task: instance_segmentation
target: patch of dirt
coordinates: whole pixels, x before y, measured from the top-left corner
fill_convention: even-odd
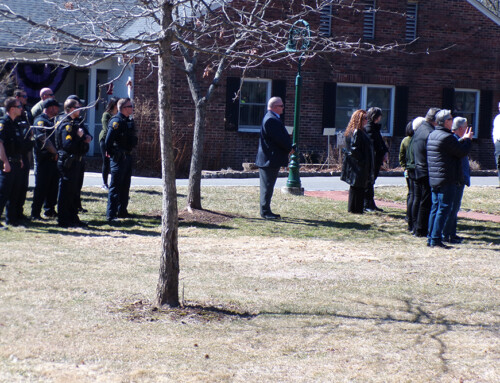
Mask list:
[[[218,225],[238,217],[242,217],[242,216],[225,213],[216,212],[208,210],[202,209],[193,209],[189,211],[185,209],[178,212],[178,216],[179,222],[190,223],[197,223],[214,225]],[[156,210],[145,214],[146,216],[155,217],[161,220],[162,212],[158,210]]]
[[[237,217],[236,215],[232,215],[225,213],[216,212],[208,210],[203,210],[193,209],[190,211],[186,210],[179,211],[179,222],[194,222],[208,224],[220,224],[228,221],[233,219]]]
[[[166,320],[184,323],[203,323],[227,321],[242,319],[250,320],[258,315],[242,311],[233,306],[217,305],[204,305],[191,302],[185,302],[178,307],[169,307],[167,306],[159,308],[147,300],[137,300],[131,303],[123,303],[109,309],[113,313],[117,313],[123,315],[125,319],[134,322],[153,322],[162,320]]]

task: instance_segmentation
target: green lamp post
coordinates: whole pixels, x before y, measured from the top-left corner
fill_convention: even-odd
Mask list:
[[[289,166],[289,175],[285,189],[285,191],[294,194],[303,195],[303,189],[301,185],[299,171],[299,152],[298,147],[300,116],[300,107],[302,80],[301,73],[301,69],[304,53],[302,53],[298,60],[298,67],[295,85],[296,86],[295,99],[293,139],[293,143],[295,151],[291,156]],[[310,42],[310,28],[308,23],[302,19],[295,22],[290,29],[288,42],[284,51],[291,52],[304,51],[308,49]]]

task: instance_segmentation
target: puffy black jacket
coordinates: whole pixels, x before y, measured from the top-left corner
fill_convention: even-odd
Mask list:
[[[434,131],[434,127],[429,122],[425,121],[418,127],[414,134],[412,146],[415,165],[415,176],[417,180],[428,176],[427,151],[427,142],[429,134]]]
[[[458,141],[451,131],[439,125],[428,137],[427,146],[427,157],[429,176],[429,182],[431,187],[435,188],[450,184],[458,184],[460,179],[462,162],[461,158],[465,157],[469,152],[471,148],[471,140],[467,139]]]

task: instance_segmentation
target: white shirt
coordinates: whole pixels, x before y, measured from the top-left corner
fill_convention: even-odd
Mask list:
[[[494,143],[498,141],[500,142],[500,112],[495,118],[494,120],[493,127],[492,135],[493,141]]]

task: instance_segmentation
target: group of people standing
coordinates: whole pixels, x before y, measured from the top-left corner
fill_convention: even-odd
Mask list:
[[[83,184],[85,165],[84,159],[93,138],[86,128],[82,114],[83,101],[74,95],[68,97],[63,104],[63,112],[59,113],[60,105],[54,98],[51,88],[43,88],[40,92],[41,100],[29,110],[26,104],[27,96],[25,91],[21,89],[16,90],[13,97],[7,98],[5,102],[5,115],[0,120],[0,203],[0,218],[6,208],[6,225],[17,226],[27,219],[23,213],[28,188],[30,167],[34,162],[35,184],[30,219],[33,221],[42,220],[41,214],[48,218],[57,217],[58,227],[87,227],[86,223],[80,220],[78,212],[86,212],[81,203],[81,191]],[[132,169],[131,151],[137,144],[137,136],[132,118],[133,105],[129,98],[111,100],[112,107],[107,109],[107,123],[103,126],[104,134],[101,146],[111,174],[111,183],[109,187],[106,219],[111,222],[128,216],[127,210]],[[7,228],[0,223],[0,228]]]
[[[400,149],[400,162],[405,171],[408,186],[407,213],[408,230],[417,237],[426,237],[428,246],[433,247],[450,248],[444,242],[456,244],[461,242],[462,238],[457,235],[457,217],[465,185],[470,185],[469,161],[467,156],[471,149],[472,128],[467,127],[467,119],[460,117],[453,118],[450,110],[441,110],[437,108],[430,108],[425,118],[419,117],[409,122],[406,128],[407,137],[402,141]],[[360,214],[366,211],[381,210],[371,203],[373,196],[373,187],[382,163],[387,159],[387,149],[380,135],[380,124],[381,112],[379,108],[371,108],[367,111],[358,110],[353,113],[345,133],[346,147],[341,178],[350,185],[349,191],[348,212]]]

